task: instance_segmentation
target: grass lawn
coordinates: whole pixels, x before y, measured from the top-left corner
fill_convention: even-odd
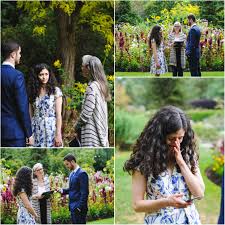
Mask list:
[[[103,219],[89,222],[86,224],[114,224],[114,218],[106,218],[108,219]]]
[[[122,170],[124,162],[129,158],[130,152],[122,152],[116,151],[116,166],[115,164],[116,171],[116,199],[115,216],[117,224],[138,224],[143,223],[144,213],[135,213],[131,207],[131,177],[126,173]],[[200,152],[200,167],[204,182],[206,187],[205,192],[205,196],[203,200],[196,202],[196,206],[200,215],[201,221],[204,224],[216,224],[219,214],[221,189],[210,181],[205,175],[204,171],[210,163],[211,157],[209,149],[203,148]]]
[[[155,75],[153,75],[148,72],[115,72],[116,77],[148,77],[155,78]],[[224,77],[224,71],[216,71],[214,72],[202,72],[202,77]],[[159,78],[164,78],[173,77],[171,72],[160,76]],[[190,72],[184,72],[184,77],[191,77]]]

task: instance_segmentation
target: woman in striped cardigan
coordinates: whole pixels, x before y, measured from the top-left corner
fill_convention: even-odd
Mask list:
[[[51,224],[51,206],[50,199],[47,199],[41,195],[44,192],[50,191],[50,185],[49,181],[48,176],[44,174],[43,167],[44,166],[40,163],[38,163],[33,166],[33,174],[34,178],[33,181],[32,200],[32,205],[35,211],[40,219],[41,224]]]
[[[186,35],[182,32],[182,28],[180,23],[175,21],[172,32],[169,35],[170,54],[170,58],[169,63],[172,67],[173,75],[174,77],[179,76],[183,76],[183,70],[185,67],[185,53]]]
[[[111,97],[105,73],[101,61],[97,57],[89,55],[82,56],[82,70],[83,76],[89,80],[88,86],[85,93],[84,99],[80,116],[76,125],[75,130],[78,131],[81,127],[81,147],[109,147],[108,134],[108,115],[107,102],[111,100]]]

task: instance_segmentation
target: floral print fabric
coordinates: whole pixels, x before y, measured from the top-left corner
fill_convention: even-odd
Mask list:
[[[17,215],[17,224],[36,224],[34,217],[31,215],[25,207],[22,201],[18,195],[17,200],[17,202],[19,207]],[[22,188],[22,191],[20,192],[25,192]]]
[[[156,179],[151,176],[148,178],[147,185],[147,200],[154,200],[162,198],[173,194],[184,193],[183,199],[188,200],[191,194],[181,173],[177,172],[176,167],[173,172],[171,176],[168,171],[166,171],[160,174],[157,179]],[[145,224],[201,224],[200,222],[199,215],[195,207],[194,203],[186,208],[179,208],[169,207],[163,208],[157,212],[145,215]]]
[[[53,147],[54,145],[55,134],[56,128],[56,117],[55,106],[55,102],[57,98],[62,96],[62,92],[61,92],[60,88],[56,87],[55,90],[55,95],[46,95],[39,97],[37,97],[35,102],[33,106],[34,110],[34,114],[32,120],[32,128],[34,139],[34,146],[37,147]]]
[[[150,73],[153,74],[164,74],[169,71],[168,70],[168,69],[165,56],[164,53],[164,47],[163,42],[161,42],[159,47],[157,47],[157,51],[158,63],[160,64],[160,68],[158,70],[156,67],[155,58],[154,60],[154,56],[153,54],[151,60]],[[156,40],[152,39],[152,43],[156,42],[154,41]]]

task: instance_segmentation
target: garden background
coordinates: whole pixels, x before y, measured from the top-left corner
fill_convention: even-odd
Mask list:
[[[31,68],[38,63],[46,63],[52,67],[63,93],[63,123],[62,127],[64,146],[68,146],[68,142],[74,138],[74,126],[79,114],[87,82],[82,76],[81,71],[81,66],[82,56],[88,54],[97,56],[102,62],[104,66],[112,96],[114,96],[113,90],[114,88],[114,66],[113,51],[114,37],[113,33],[114,27],[114,2],[112,1],[1,1],[1,37],[3,42],[9,39],[14,39],[21,45],[22,51],[21,64],[16,67],[23,72],[27,81]],[[109,119],[109,138],[110,146],[114,146],[114,98],[108,103]]]
[[[189,28],[187,24],[187,18],[188,14],[193,13],[196,17],[197,23],[200,27],[202,33],[200,42],[201,48],[201,70],[204,71],[201,76],[224,76],[224,1],[196,1],[187,0],[183,1],[116,1],[115,11],[116,10],[115,44],[116,48],[116,76],[150,76],[150,64],[152,53],[148,46],[148,35],[151,29],[154,25],[159,24],[163,29],[163,34],[165,41],[165,54],[168,64],[169,62],[169,57],[168,36],[172,29],[174,22],[179,21],[182,25],[183,31],[187,36]],[[187,63],[184,75],[190,75],[188,71],[188,63]],[[171,72],[163,76],[171,76]]]
[[[65,167],[63,161],[64,156],[68,153],[74,154],[77,160],[78,165],[88,173],[89,179],[89,197],[88,202],[89,208],[87,218],[87,223],[104,224],[114,224],[114,150],[112,149],[62,149],[13,149],[1,148],[1,159],[0,163],[1,167],[0,186],[1,194],[0,198],[1,204],[1,224],[15,224],[17,212],[18,210],[15,197],[12,194],[12,188],[16,171],[23,166],[28,166],[32,168],[35,163],[39,162],[43,164],[44,171],[49,177],[51,189],[68,188],[68,177],[70,172]],[[51,209],[52,221],[55,224],[70,224],[70,214],[68,206],[68,195],[63,195],[55,192],[51,200],[52,210]]]
[[[115,127],[116,133],[116,159],[115,163],[116,181],[116,195],[115,216],[117,224],[123,224],[134,223],[136,224],[143,223],[144,213],[135,213],[132,208],[131,197],[131,176],[123,171],[124,162],[130,157],[132,147],[147,122],[160,107],[167,105],[174,105],[184,110],[191,120],[192,126],[197,136],[200,158],[199,164],[205,185],[205,197],[200,201],[196,201],[196,205],[200,215],[201,222],[208,224],[217,224],[220,209],[221,187],[221,180],[224,164],[224,96],[224,81],[222,78],[186,79],[173,79],[169,78],[161,79],[135,78],[131,79],[127,78],[117,78],[115,87],[116,111],[115,110],[116,123]]]

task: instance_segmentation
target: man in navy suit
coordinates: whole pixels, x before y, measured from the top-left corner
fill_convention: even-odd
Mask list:
[[[200,43],[199,45],[200,41],[201,33],[199,28],[196,24],[195,22],[196,20],[194,15],[192,14],[191,13],[188,17],[188,25],[191,27],[188,34],[187,40],[186,51],[186,55],[189,62],[190,72],[191,72],[191,76],[201,76],[200,67]]]
[[[1,147],[26,147],[26,141],[28,145],[33,145],[32,131],[30,118],[28,100],[25,85],[24,77],[23,73],[15,69],[15,65],[19,64],[21,56],[21,47],[17,43],[13,41],[9,41],[9,42],[2,44],[1,51],[2,49],[2,56],[4,60],[1,67]]]
[[[69,188],[60,190],[62,194],[69,194],[69,209],[71,213],[71,217],[73,225],[74,224],[86,224],[86,217],[88,209],[87,200],[88,202],[89,189],[89,185],[88,176],[86,172],[80,168],[76,162],[76,158],[71,154],[67,154],[64,158],[64,164],[71,172],[69,176]]]

